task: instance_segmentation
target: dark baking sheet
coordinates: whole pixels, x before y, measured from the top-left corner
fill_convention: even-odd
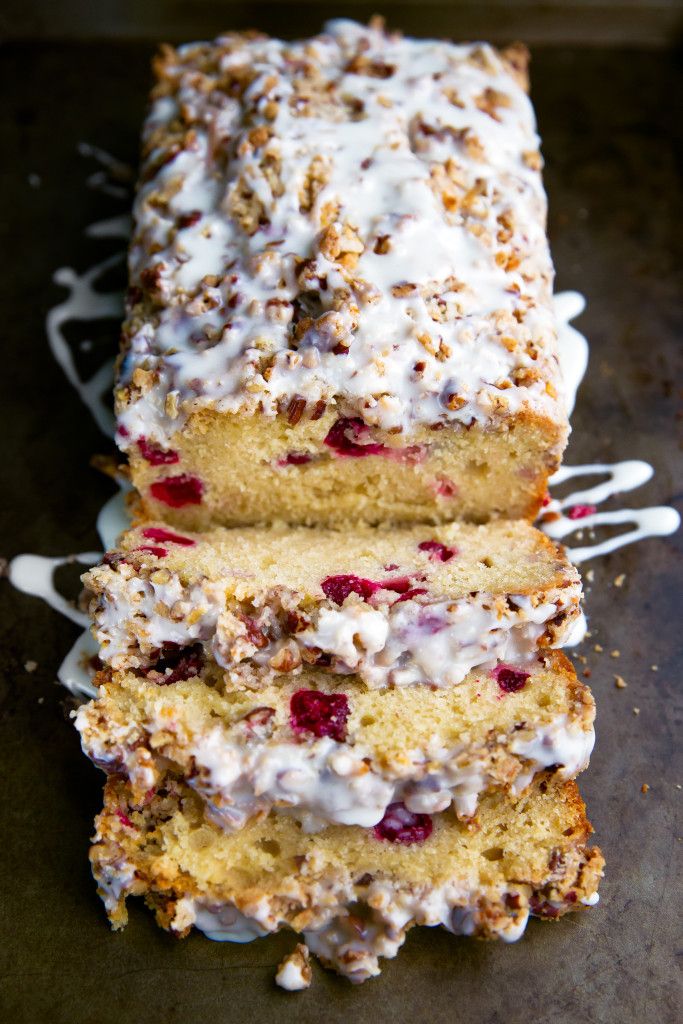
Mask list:
[[[584,648],[599,707],[597,749],[581,785],[609,866],[598,908],[555,925],[532,922],[524,939],[512,947],[456,939],[439,930],[414,930],[398,958],[385,964],[382,977],[358,988],[316,967],[314,986],[300,997],[282,993],[273,984],[274,967],[293,941],[288,935],[244,946],[212,943],[197,935],[179,943],[157,929],[143,907],[133,905],[127,930],[111,934],[88,871],[87,848],[102,778],[85,760],[65,715],[65,693],[54,684],[56,668],[77,630],[38,601],[0,584],[2,656],[0,901],[2,905],[0,1016],[3,1022],[71,1024],[220,1021],[355,1021],[506,1022],[671,1022],[680,1018],[681,992],[674,959],[680,915],[680,826],[675,825],[683,781],[676,731],[680,721],[682,535],[640,544],[594,563],[587,606],[595,638],[606,652]],[[681,503],[681,208],[674,154],[674,97],[681,81],[671,52],[542,48],[534,52],[533,93],[544,138],[558,286],[585,291],[589,308],[579,323],[593,345],[589,375],[581,391],[568,458],[569,462],[646,458],[657,467],[655,479],[631,498],[637,504]],[[50,276],[64,262],[83,270],[112,245],[82,238],[86,223],[119,211],[119,204],[83,187],[88,165],[75,149],[83,139],[133,161],[148,81],[146,43],[8,43],[0,53],[2,150],[0,222],[4,263],[0,278],[3,318],[0,551],[6,558],[25,550],[55,555],[97,547],[94,518],[113,486],[87,465],[92,454],[108,447],[46,350],[44,312],[63,295]],[[116,324],[104,325],[100,340],[116,346]],[[628,680],[627,690],[614,689],[615,671]],[[32,675],[22,667],[30,659],[39,663]],[[620,572],[627,576],[621,589],[611,582]]]

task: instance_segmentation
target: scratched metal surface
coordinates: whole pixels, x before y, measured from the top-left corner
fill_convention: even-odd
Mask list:
[[[1,950],[0,1019],[9,1024],[138,1024],[142,1021],[363,1021],[498,1022],[674,1022],[682,1000],[674,959],[680,915],[680,808],[683,772],[675,735],[681,719],[681,535],[637,545],[596,563],[587,605],[594,636],[583,648],[598,702],[598,744],[582,788],[609,867],[598,908],[554,925],[532,922],[524,939],[512,947],[456,939],[437,929],[413,931],[398,959],[386,963],[382,976],[359,989],[318,968],[312,989],[298,997],[279,992],[272,983],[274,967],[293,941],[290,935],[248,945],[219,945],[195,935],[180,943],[158,930],[142,907],[133,907],[129,927],[119,935],[110,933],[89,875],[87,845],[102,778],[82,757],[75,733],[66,719],[64,693],[54,685],[55,671],[77,630],[37,600],[20,595],[0,580],[2,836],[0,847]],[[549,48],[534,53],[533,92],[545,141],[552,238],[560,287],[584,290],[589,307],[580,324],[593,344],[590,368],[578,402],[568,462],[640,457],[654,462],[657,476],[632,501],[681,504],[682,357],[680,312],[681,210],[674,154],[676,67],[672,53]],[[113,488],[88,466],[91,455],[107,446],[48,354],[43,329],[44,312],[62,295],[50,276],[64,262],[82,269],[110,251],[110,244],[82,238],[85,224],[119,211],[118,204],[82,186],[89,167],[75,149],[84,139],[132,161],[148,83],[146,44],[11,44],[0,51],[2,146],[0,225],[4,257],[0,285],[3,338],[0,531],[2,556],[29,550],[53,555],[96,547],[95,515]],[[117,325],[105,323],[95,339],[98,352],[115,347]],[[628,681],[627,689],[614,688],[615,671]],[[22,668],[29,659],[39,664],[31,675]],[[619,573],[627,574],[622,588],[612,584]],[[29,185],[29,174],[40,175],[40,187]]]

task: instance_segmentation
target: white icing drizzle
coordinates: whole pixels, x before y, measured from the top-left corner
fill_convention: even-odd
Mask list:
[[[92,659],[98,656],[98,647],[89,629],[86,629],[77,639],[60,665],[57,675],[60,683],[74,696],[80,698],[95,698],[99,695],[96,687],[92,684],[91,679],[93,672],[91,668]]]
[[[654,471],[648,463],[638,460],[630,460],[612,464],[591,464],[561,467],[549,482],[552,487],[570,479],[595,476],[607,476],[607,480],[588,488],[571,493],[561,500],[553,499],[544,510],[539,525],[551,538],[560,540],[578,531],[592,530],[597,527],[631,524],[634,528],[593,544],[568,548],[568,557],[576,564],[610,553],[624,546],[649,537],[670,535],[680,527],[680,515],[675,509],[666,506],[648,507],[640,509],[621,509],[590,513],[573,519],[563,512],[582,505],[597,505],[618,494],[640,487],[651,478]]]
[[[586,304],[584,296],[574,291],[567,291],[554,295],[554,308],[558,326],[558,352],[563,381],[564,399],[568,416],[573,411],[579,386],[585,374],[588,363],[588,340],[569,323],[583,312]]]
[[[48,338],[52,354],[59,364],[68,380],[89,410],[100,430],[108,437],[112,436],[114,429],[114,420],[112,412],[103,400],[103,395],[110,390],[113,375],[114,359],[108,360],[89,380],[83,380],[78,372],[72,352],[63,330],[64,325],[73,320],[89,321],[121,318],[123,311],[123,302],[119,292],[103,293],[96,290],[96,283],[105,272],[122,262],[122,254],[117,253],[107,258],[81,274],[68,267],[62,267],[54,273],[54,281],[69,290],[69,297],[48,312],[46,323]]]
[[[87,552],[81,554],[52,558],[29,554],[20,555],[13,559],[9,568],[9,578],[15,587],[25,593],[41,598],[55,610],[80,626],[85,627],[89,624],[89,616],[76,608],[57,591],[54,585],[54,572],[61,566],[76,562],[85,565],[91,565],[102,556],[97,552]]]
[[[100,169],[90,174],[86,180],[87,186],[104,194],[119,199],[128,199],[131,190],[120,182],[131,182],[133,175],[133,169],[127,164],[121,161],[101,148],[81,140],[76,149],[81,156],[95,160],[100,165]]]
[[[97,531],[105,551],[111,550],[116,546],[119,536],[130,527],[130,520],[126,504],[126,496],[131,490],[130,484],[123,480],[118,480],[118,490],[105,504],[99,512],[96,523]]]

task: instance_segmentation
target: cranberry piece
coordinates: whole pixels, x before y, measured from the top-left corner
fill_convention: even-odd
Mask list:
[[[510,665],[500,664],[493,670],[491,674],[498,684],[501,690],[505,693],[511,693],[516,692],[522,689],[530,677],[530,673],[519,670]]]
[[[312,460],[312,456],[307,453],[303,453],[291,452],[276,461],[278,466],[297,465],[302,465],[308,463]]]
[[[162,658],[149,671],[146,676],[159,685],[168,685],[198,676],[203,666],[204,656],[202,645],[196,644],[187,648],[181,648],[174,644],[169,643],[165,647]]]
[[[400,594],[404,594],[410,590],[412,583],[410,576],[404,576],[387,580],[377,584],[380,589],[389,590]]]
[[[419,595],[428,593],[428,590],[425,588],[412,588],[403,593],[393,604],[395,605],[404,601],[410,600]]]
[[[426,448],[422,445],[415,445],[400,449],[391,448],[379,442],[364,441],[371,433],[371,428],[359,418],[340,418],[333,424],[324,440],[324,444],[332,449],[339,458],[349,457],[356,458],[375,455],[401,462],[415,463],[420,461],[426,456]]]
[[[159,558],[167,557],[168,552],[164,547],[149,545],[144,545],[134,549],[135,551],[142,552],[148,552]]]
[[[324,440],[324,444],[333,449],[339,457],[353,457],[355,458],[383,454],[387,448],[381,443],[375,442],[359,443],[361,438],[367,437],[371,432],[369,427],[359,418],[340,418],[333,424]]]
[[[348,700],[345,694],[337,693],[327,694],[319,691],[302,689],[295,692],[290,700],[290,725],[295,732],[309,732],[318,738],[328,736],[339,742],[344,742],[346,735],[346,723],[350,710]]]
[[[429,552],[429,556],[432,561],[437,561],[446,562],[453,558],[458,553],[457,549],[448,547],[442,543],[435,540],[428,540],[418,544],[418,550]]]
[[[152,465],[165,465],[175,464],[179,462],[180,456],[176,451],[170,450],[165,450],[158,444],[142,437],[137,440],[137,447],[143,459]]]
[[[572,507],[567,511],[567,515],[570,520],[576,520],[584,518],[595,513],[597,510],[596,506],[591,504],[579,504]]]
[[[441,476],[436,478],[434,489],[437,495],[446,498],[450,498],[455,496],[457,492],[457,486],[448,478],[444,476]]]
[[[433,827],[432,817],[428,814],[414,813],[408,810],[402,802],[395,802],[388,806],[382,819],[373,829],[375,837],[379,840],[408,845],[418,842],[422,842],[430,837]]]
[[[119,820],[123,825],[130,828],[135,828],[132,822],[128,816],[124,812],[117,808],[116,813]]]
[[[186,474],[181,474],[177,476],[166,477],[151,484],[150,490],[153,497],[157,500],[173,508],[177,508],[201,503],[204,486],[201,480],[197,477]]]
[[[366,602],[379,590],[389,590],[400,594],[408,592],[412,582],[409,576],[399,577],[379,582],[349,574],[343,574],[328,577],[322,581],[321,586],[326,596],[337,604],[341,606],[350,593],[356,593]]]
[[[329,576],[322,581],[321,586],[325,596],[341,606],[350,593],[357,593],[366,602],[381,586],[371,580],[362,578],[350,574]]]
[[[542,502],[542,507],[547,507],[550,503],[552,499],[550,493],[546,491],[546,492],[543,497]]]
[[[128,429],[122,424],[117,426],[116,434],[125,439],[129,437],[130,433]]]
[[[196,542],[192,539],[175,533],[164,528],[158,527],[148,527],[142,531],[142,536],[150,540],[181,545],[182,546],[194,546]]]

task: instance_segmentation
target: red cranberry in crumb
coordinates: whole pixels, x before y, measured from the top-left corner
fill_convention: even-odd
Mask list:
[[[159,558],[166,557],[168,552],[164,547],[149,545],[144,545],[134,549],[136,552],[147,552]]]
[[[418,549],[422,551],[429,552],[429,556],[432,561],[437,561],[446,562],[453,558],[457,553],[457,549],[448,547],[442,543],[435,540],[428,540],[418,544]]]
[[[411,600],[419,595],[428,593],[427,588],[411,588],[402,594],[397,600],[393,602],[394,605],[405,601]]]
[[[177,508],[201,503],[204,487],[203,483],[199,478],[186,474],[163,478],[151,484],[150,490],[153,497],[157,500],[173,508]]]
[[[194,546],[196,542],[192,539],[178,534],[164,528],[158,527],[148,527],[142,531],[142,536],[149,540],[186,546]]]
[[[290,725],[295,732],[309,732],[318,738],[328,736],[342,743],[346,736],[346,723],[350,710],[347,695],[337,693],[327,694],[319,691],[302,689],[294,693],[290,702]]]
[[[392,591],[396,593],[403,594],[407,593],[411,589],[412,581],[409,576],[404,576],[382,581],[379,585],[380,589]]]
[[[349,574],[344,574],[328,577],[322,581],[321,586],[326,596],[337,604],[341,606],[350,593],[356,593],[366,602],[379,590],[387,590],[402,594],[407,592],[411,586],[411,579],[407,576],[394,578],[379,582]]]
[[[313,460],[310,454],[303,452],[291,452],[277,460],[277,466],[287,466],[291,465],[296,466],[306,464]]]
[[[436,494],[441,497],[448,498],[454,497],[457,493],[457,487],[451,480],[443,476],[439,476],[436,480],[434,487]]]
[[[406,845],[425,841],[431,834],[433,827],[432,818],[427,814],[414,813],[409,811],[402,802],[395,802],[388,806],[382,819],[373,829],[376,839]]]
[[[391,448],[382,443],[364,439],[372,437],[371,428],[359,418],[340,418],[333,424],[324,440],[324,444],[332,449],[339,458],[349,457],[356,458],[370,456],[381,456],[399,462],[407,462],[412,464],[422,461],[426,455],[426,447],[422,445],[414,445],[403,448]]]
[[[202,646],[197,644],[187,648],[180,648],[176,645],[167,644],[162,656],[158,662],[148,671],[147,675],[150,680],[160,685],[170,685],[183,680],[193,678],[199,675],[203,666],[204,658]]]
[[[129,437],[130,435],[129,431],[122,423],[117,426],[116,434],[124,439]]]
[[[357,593],[363,600],[367,601],[379,589],[379,585],[368,579],[364,579],[350,574],[344,574],[327,577],[322,581],[321,586],[325,596],[341,606],[350,593]]]
[[[143,459],[152,465],[169,465],[179,462],[180,456],[176,451],[170,450],[165,450],[158,444],[141,437],[137,442],[138,449]]]
[[[364,443],[360,440],[369,436],[371,432],[369,427],[359,418],[340,418],[333,424],[324,440],[324,444],[333,449],[339,457],[361,457],[382,454],[385,449],[383,444],[375,442]]]
[[[542,502],[542,507],[547,507],[550,503],[552,499],[550,493],[546,491],[546,492],[543,497]]]
[[[597,510],[596,506],[591,504],[578,504],[568,509],[567,515],[570,520],[576,520],[584,518],[595,513]]]
[[[510,665],[500,664],[491,673],[503,693],[509,693],[517,692],[523,688],[530,677],[530,673],[519,670]]]
[[[116,813],[119,820],[123,825],[130,828],[134,828],[133,824],[129,817],[122,811],[119,809],[117,809]]]

